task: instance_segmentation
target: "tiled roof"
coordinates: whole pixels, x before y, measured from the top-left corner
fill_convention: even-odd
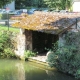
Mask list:
[[[13,23],[13,26],[23,28],[28,30],[39,31],[48,33],[53,34],[58,34],[63,31],[70,27],[76,23],[76,18],[78,22],[80,19],[80,14],[78,13],[59,13],[45,12],[35,12],[35,13],[31,15],[27,15],[26,18],[24,16],[23,19],[18,22],[17,21],[14,25]]]

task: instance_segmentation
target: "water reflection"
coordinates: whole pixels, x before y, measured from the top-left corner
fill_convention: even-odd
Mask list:
[[[16,72],[15,75],[16,73],[15,77],[16,75],[16,80],[25,80],[25,71],[24,66],[22,62],[18,62],[20,63],[16,63],[15,66],[16,70],[15,68]]]
[[[76,80],[76,79],[70,76],[60,72],[56,71],[52,71],[46,70],[47,76],[48,74],[48,79],[45,80]]]
[[[0,60],[0,80],[25,80],[25,75],[24,62],[20,61],[12,60]]]
[[[67,75],[59,72],[55,70],[54,71],[46,70],[45,68],[41,68],[41,67],[34,65],[36,64],[33,65],[27,62],[20,61],[16,60],[0,60],[0,80],[78,80],[73,77]]]

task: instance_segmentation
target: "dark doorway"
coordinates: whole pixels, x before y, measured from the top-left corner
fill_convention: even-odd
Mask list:
[[[47,50],[47,49],[51,49],[53,45],[53,43],[55,43],[58,39],[58,35],[49,34],[41,32],[33,31],[32,34],[32,40],[33,38],[32,43],[33,47],[33,51],[39,51],[37,52],[42,54],[48,51]]]

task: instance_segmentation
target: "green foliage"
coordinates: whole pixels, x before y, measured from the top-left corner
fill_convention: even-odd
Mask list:
[[[21,9],[28,7],[34,7],[39,8],[44,7],[48,8],[47,7],[55,9],[62,9],[62,10],[66,9],[70,9],[72,5],[72,1],[74,0],[16,0],[15,3],[16,3],[15,6],[16,9],[20,9],[23,8]],[[63,6],[63,4],[64,4],[64,5]]]
[[[0,20],[2,16],[2,15],[1,13],[0,16]]]
[[[51,8],[60,9],[65,10],[66,9],[70,9],[70,8],[72,5],[72,0],[44,0],[46,5]],[[64,5],[63,6],[63,4],[64,4]]]
[[[44,4],[44,0],[15,0],[15,4],[16,2],[15,7],[17,9],[23,9],[27,7],[32,7],[33,8],[34,7],[39,8],[47,6]]]
[[[80,39],[79,41],[80,37],[80,32],[76,32],[78,33],[68,33],[65,37],[65,43],[63,46],[61,45],[60,44],[57,48],[56,46],[52,49],[52,53],[48,55],[48,59],[47,60],[50,66],[52,67],[56,67],[59,71],[70,74],[76,77],[76,78],[80,78],[80,45],[77,44],[80,44]]]
[[[15,56],[13,50],[10,48],[6,48],[5,50],[4,48],[4,52],[3,57],[5,53],[5,57],[10,58],[14,57]]]
[[[25,50],[24,56],[25,54],[25,59],[29,57],[36,56],[36,53],[29,50],[27,50],[26,52]]]
[[[12,37],[15,35],[11,32],[7,31],[3,31],[1,32],[0,33],[0,58],[7,58],[14,57],[14,47],[13,43],[14,41]]]
[[[14,0],[8,0],[6,1],[0,0],[0,7],[2,7],[11,2],[12,1]]]
[[[0,34],[2,34],[1,30],[2,32],[3,30],[7,31],[9,27],[9,31],[13,33],[15,33],[15,35],[19,33],[19,28],[16,28],[5,26],[0,25]]]
[[[2,20],[7,19],[9,18],[9,19],[15,14],[10,14],[4,13],[0,13],[0,19],[4,19]]]

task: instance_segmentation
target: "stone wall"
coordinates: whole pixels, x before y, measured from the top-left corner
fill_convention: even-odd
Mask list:
[[[21,59],[25,58],[24,57],[25,46],[25,42],[26,38],[25,40],[25,35],[23,35],[19,34],[17,37],[16,42],[17,40],[17,44],[15,52],[16,56],[17,56]]]
[[[15,55],[21,59],[24,59],[24,52],[27,50],[32,50],[32,31],[24,30],[25,29],[20,29],[20,34],[17,35],[16,42],[17,45],[15,51]]]
[[[24,59],[24,52],[27,50],[32,50],[32,31],[21,29],[20,30],[20,34],[17,35],[16,42],[17,45],[15,51],[15,55],[21,59]]]
[[[25,34],[23,34],[23,30],[24,29],[20,29],[21,32],[22,30],[22,33],[18,34],[16,40],[16,44],[17,44],[15,52],[15,55],[21,59],[24,59],[24,55],[26,44],[25,45],[26,39]]]
[[[63,34],[59,35],[58,47],[59,46],[61,46],[59,47],[64,46],[65,42],[65,34]]]
[[[32,31],[28,30],[25,30],[26,41],[26,45],[24,46],[26,46],[26,50],[32,50]]]

